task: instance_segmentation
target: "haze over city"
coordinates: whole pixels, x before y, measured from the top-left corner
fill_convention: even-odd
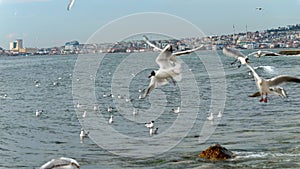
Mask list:
[[[25,47],[45,47],[60,46],[69,41],[76,40],[82,43],[86,42],[89,37],[100,28],[109,23],[122,17],[136,13],[151,12],[158,12],[170,14],[185,19],[198,27],[207,35],[214,35],[231,34],[234,32],[240,32],[262,30],[300,23],[299,13],[300,1],[298,0],[283,1],[279,0],[249,0],[245,1],[233,0],[222,1],[222,0],[205,1],[193,0],[186,1],[180,0],[159,0],[147,1],[131,0],[125,1],[113,0],[109,1],[93,0],[86,1],[78,0],[74,3],[73,9],[69,11],[65,10],[69,2],[68,0],[0,0],[0,20],[2,24],[0,35],[0,47],[9,49],[9,43],[17,39],[23,39]],[[257,7],[261,8],[259,11]]]

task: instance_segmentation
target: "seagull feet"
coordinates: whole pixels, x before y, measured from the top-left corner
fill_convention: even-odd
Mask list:
[[[263,102],[265,100],[262,98],[258,101]]]
[[[268,98],[267,97],[263,100],[265,104],[266,103],[268,102]]]

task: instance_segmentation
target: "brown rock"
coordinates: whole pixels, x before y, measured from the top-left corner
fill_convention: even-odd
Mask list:
[[[208,148],[200,153],[199,156],[200,158],[204,158],[212,160],[224,160],[232,158],[236,157],[235,156],[232,152],[218,144],[214,144],[216,145],[213,145]]]

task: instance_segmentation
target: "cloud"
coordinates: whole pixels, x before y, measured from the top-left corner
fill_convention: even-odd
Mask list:
[[[6,35],[7,40],[8,39],[12,39],[16,37],[16,33],[8,33],[10,34]]]
[[[1,2],[4,3],[23,3],[38,2],[48,2],[51,0],[0,0],[0,4]]]

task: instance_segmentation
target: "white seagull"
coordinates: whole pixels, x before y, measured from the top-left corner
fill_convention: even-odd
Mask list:
[[[300,83],[300,78],[292,76],[285,75],[281,75],[270,79],[265,79],[259,76],[255,71],[250,65],[246,64],[246,65],[252,72],[257,86],[259,90],[260,91],[253,94],[249,96],[252,97],[256,97],[261,96],[260,102],[264,102],[267,103],[268,101],[268,94],[274,93],[282,97],[286,97],[287,96],[285,90],[281,87],[276,87],[280,84],[288,82],[293,82]],[[264,97],[265,95],[265,99]]]
[[[149,128],[153,128],[154,126],[154,121],[152,121],[148,123],[145,123],[145,127]]]
[[[35,115],[36,113],[36,117],[39,117],[43,112],[43,110],[36,110]]]
[[[280,54],[274,52],[268,51],[263,51],[259,50],[255,52],[253,52],[247,55],[248,56],[253,56],[253,55],[260,58],[260,57],[265,56],[280,56]]]
[[[87,115],[87,111],[84,111],[82,116],[84,119]]]
[[[158,133],[158,128],[156,128],[152,127],[152,129],[151,127],[149,131],[150,135],[150,136],[154,135]]]
[[[82,127],[80,134],[80,141],[82,144],[85,137],[88,137],[89,132],[86,132]]]
[[[250,63],[249,60],[249,58],[243,54],[238,50],[234,48],[224,47],[223,50],[223,54],[229,56],[229,57],[233,57],[237,59],[233,62],[230,64],[234,64],[238,61],[240,61],[240,65],[238,65],[238,69],[241,65]]]
[[[58,159],[53,159],[50,161],[41,166],[39,169],[46,169],[61,168],[65,168],[72,169],[73,167],[80,168],[80,167],[79,163],[75,160],[71,158],[62,157]]]
[[[180,111],[180,107],[177,107],[177,109],[173,109],[171,110],[175,113],[179,113]]]
[[[210,121],[212,121],[214,118],[213,113],[211,112],[209,117],[206,118]]]
[[[138,115],[138,111],[135,107],[133,110],[133,116]]]
[[[172,65],[170,61],[170,59],[172,55],[172,46],[168,44],[158,56],[156,59],[156,63],[158,64],[160,68],[158,70],[154,71],[153,70],[149,76],[150,80],[151,79],[148,87],[143,94],[138,97],[142,99],[144,98],[155,88],[160,86],[168,84],[168,80],[172,80],[173,83],[176,84],[176,81],[180,81],[181,79],[181,62],[177,61],[175,65]]]
[[[98,110],[98,106],[95,104],[93,108],[94,111],[97,111]]]
[[[221,118],[223,113],[221,112],[223,111],[219,111],[218,115],[216,116],[219,118]]]
[[[109,124],[112,124],[113,122],[113,115],[111,115],[109,120]]]
[[[75,1],[76,0],[70,0],[68,5],[67,8],[68,11],[71,9]]]

